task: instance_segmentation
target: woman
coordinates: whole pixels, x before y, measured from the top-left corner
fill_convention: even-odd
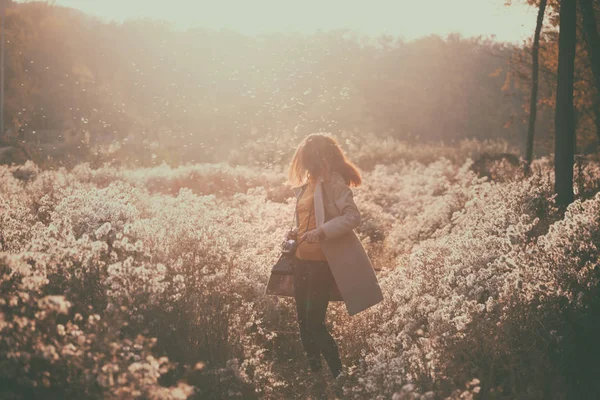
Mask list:
[[[298,246],[295,254],[297,258],[293,276],[270,275],[266,290],[267,294],[295,297],[301,340],[312,371],[317,372],[321,370],[321,352],[324,357],[333,376],[343,378],[342,365],[336,343],[325,326],[325,315],[329,301],[344,301],[349,315],[354,315],[382,301],[383,296],[371,263],[360,241],[353,231],[361,222],[360,213],[354,201],[350,186],[359,186],[362,182],[361,175],[355,166],[346,158],[337,142],[329,136],[314,134],[305,138],[298,147],[289,167],[288,182],[295,190],[297,202],[296,211]]]

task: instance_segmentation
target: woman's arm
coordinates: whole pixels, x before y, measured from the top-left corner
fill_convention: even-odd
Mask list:
[[[361,219],[361,215],[354,201],[352,190],[347,186],[343,180],[336,179],[332,184],[332,187],[334,195],[334,202],[341,214],[322,224],[320,228],[324,234],[325,239],[333,239],[351,231],[360,225]]]

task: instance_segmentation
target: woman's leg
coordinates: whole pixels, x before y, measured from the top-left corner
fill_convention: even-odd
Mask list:
[[[310,367],[313,372],[319,372],[322,368],[320,354],[320,350],[311,331],[309,331],[309,310],[315,305],[309,298],[309,279],[311,276],[311,270],[308,263],[300,261],[294,272],[294,290],[297,315],[300,331],[301,341],[309,362]]]
[[[328,306],[330,293],[333,282],[333,277],[327,263],[306,262],[301,265],[302,270],[298,274],[298,295],[296,301],[302,340],[312,369],[316,362],[320,368],[320,355],[322,351],[333,377],[341,372],[342,366],[337,345],[335,341],[326,328],[325,321],[326,311]]]
[[[309,312],[308,327],[309,331],[313,332],[316,342],[324,357],[333,376],[337,376],[342,370],[342,365],[337,344],[329,332],[325,324],[326,314],[329,302],[329,298],[334,279],[328,265],[325,263],[315,265],[315,271],[309,286],[309,297],[313,299],[315,306]]]

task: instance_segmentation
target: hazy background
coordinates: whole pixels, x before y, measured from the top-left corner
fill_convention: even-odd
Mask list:
[[[316,31],[348,28],[363,34],[375,36],[386,34],[412,39],[432,34],[445,35],[452,33],[459,33],[464,36],[495,35],[499,41],[519,42],[532,35],[535,24],[535,10],[519,1],[507,8],[502,0],[466,0],[433,2],[429,1],[387,0],[360,1],[326,0],[291,1],[263,0],[248,1],[238,0],[212,1],[202,0],[196,1],[182,0],[160,1],[128,0],[57,0],[55,4],[76,8],[105,19],[122,21],[131,18],[153,18],[170,20],[179,28],[198,26],[217,29],[226,28],[249,34],[295,31],[305,33],[312,33]]]
[[[299,141],[310,132],[334,133],[365,180],[352,191],[362,217],[355,230],[377,273],[385,301],[350,318],[341,302],[330,303],[327,319],[349,372],[344,399],[600,399],[600,290],[600,162],[592,156],[600,134],[600,115],[585,35],[576,34],[574,91],[577,147],[572,185],[574,202],[564,211],[555,177],[570,179],[570,163],[553,159],[558,55],[558,0],[550,0],[540,41],[540,88],[531,174],[525,174],[518,158],[524,154],[531,90],[531,39],[535,15],[520,3],[504,8],[504,0],[352,2],[276,2],[83,1],[9,2],[6,18],[5,130],[0,134],[0,399],[304,399],[313,382],[301,343],[293,299],[264,296],[271,269],[280,254],[278,243],[291,225],[295,201],[284,172]],[[559,117],[571,111],[559,106]]]
[[[417,144],[428,142],[449,143],[466,139],[502,139],[523,153],[529,110],[531,39],[536,11],[520,1],[507,6],[503,0],[474,0],[427,2],[389,1],[363,2],[279,2],[263,0],[252,2],[170,2],[58,0],[54,2],[9,2],[6,19],[6,130],[0,137],[0,163],[32,159],[41,166],[72,166],[86,160],[96,165],[108,162],[148,165],[212,162],[266,166],[284,162],[302,137],[313,132],[330,132],[347,144],[372,135]],[[557,37],[551,9],[541,42],[541,74],[535,156],[547,155],[552,151]],[[593,114],[592,77],[584,47],[578,48],[578,73],[575,86],[579,151],[597,143]]]

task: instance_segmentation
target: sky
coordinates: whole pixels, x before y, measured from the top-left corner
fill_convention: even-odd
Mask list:
[[[124,20],[132,18],[152,18],[169,20],[181,28],[194,26],[218,29],[225,28],[252,35],[269,32],[314,32],[320,29],[325,30],[348,28],[362,34],[377,36],[387,34],[410,40],[432,34],[444,36],[450,33],[459,33],[465,37],[482,35],[486,38],[494,34],[497,40],[518,43],[532,35],[535,26],[536,10],[516,1],[510,6],[504,6],[506,0],[301,0],[108,0],[56,0],[55,4],[76,8],[107,20]]]

